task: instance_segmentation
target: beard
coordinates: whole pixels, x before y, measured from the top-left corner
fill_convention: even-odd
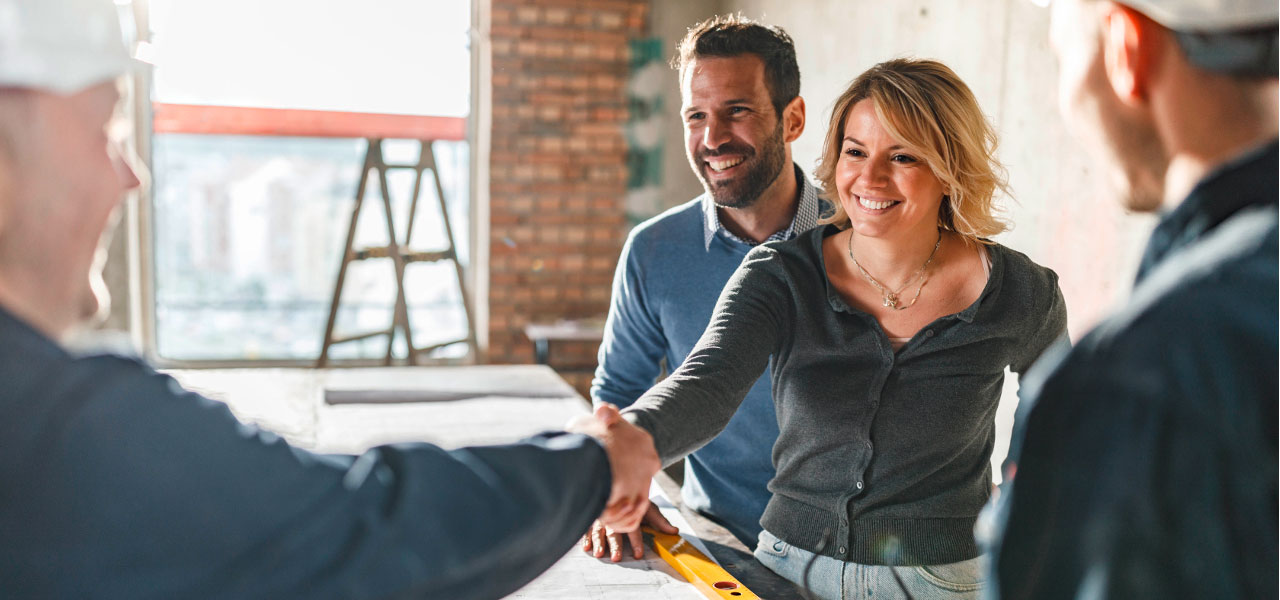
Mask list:
[[[1122,106],[1099,107],[1095,116],[1097,148],[1096,156],[1102,158],[1103,168],[1109,171],[1112,184],[1122,207],[1129,212],[1150,213],[1159,210],[1164,200],[1164,177],[1169,165],[1169,159],[1162,143],[1154,127],[1149,121],[1132,117],[1124,112]]]
[[[752,206],[781,173],[786,161],[782,122],[780,118],[774,130],[761,146],[762,152],[744,145],[727,144],[713,151],[701,150],[692,159],[695,172],[715,204],[721,207],[740,209]],[[713,182],[707,177],[706,170],[711,168],[705,161],[724,154],[739,154],[744,156],[743,164],[744,172],[730,180]]]
[[[1164,178],[1169,165],[1169,156],[1150,117],[1136,112],[1122,104],[1115,96],[1106,77],[1101,55],[1094,57],[1082,81],[1066,87],[1060,82],[1060,89],[1073,89],[1072,95],[1060,99],[1060,109],[1074,135],[1084,148],[1088,148],[1096,166],[1106,175],[1121,207],[1130,212],[1149,213],[1159,210],[1164,200]]]
[[[1125,210],[1136,213],[1154,213],[1159,211],[1165,202],[1163,182],[1153,170],[1133,167],[1115,174],[1115,179],[1118,190],[1120,203]]]

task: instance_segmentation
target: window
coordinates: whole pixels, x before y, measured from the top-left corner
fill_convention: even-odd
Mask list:
[[[150,0],[150,28],[155,67],[152,96],[156,125],[152,145],[153,190],[151,212],[154,300],[154,353],[169,361],[314,360],[319,354],[366,145],[360,137],[334,137],[326,125],[336,119],[358,123],[364,114],[429,115],[457,120],[470,117],[470,3],[453,1],[224,0],[216,3]],[[405,274],[415,346],[465,337],[467,321],[452,264],[442,262],[410,265]],[[395,290],[390,261],[353,262],[348,271],[337,326],[340,335],[389,327]],[[470,143],[459,140],[434,142],[435,155],[461,262],[469,262]],[[272,111],[267,121],[319,115],[317,132],[289,136],[220,134],[220,127],[263,108]],[[433,184],[423,180],[411,248],[438,250],[446,244]],[[356,246],[386,244],[386,230],[376,177],[370,180],[356,238]],[[399,238],[404,237],[413,172],[392,170],[388,180]],[[333,347],[332,358],[379,358],[386,350],[385,336]],[[417,160],[418,142],[388,139],[383,148],[388,162],[411,163]],[[440,349],[434,356],[462,356],[467,348],[460,344]]]

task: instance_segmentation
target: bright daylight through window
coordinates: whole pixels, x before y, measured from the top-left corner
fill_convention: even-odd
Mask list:
[[[366,147],[365,139],[323,133],[328,121],[357,122],[369,113],[445,117],[461,123],[470,112],[469,1],[380,0],[372,2],[325,0],[150,0],[150,27],[154,53],[153,224],[155,351],[168,360],[314,360],[319,354]],[[406,271],[407,301],[416,347],[466,337],[467,320],[452,264],[412,264]],[[163,125],[166,107],[178,107],[198,116],[205,107],[282,110],[284,117],[327,111],[316,135],[226,135],[216,129],[191,134],[187,123]],[[337,321],[338,334],[385,329],[391,324],[395,285],[390,261],[373,260],[349,266]],[[461,263],[468,264],[469,146],[466,140],[435,141],[435,154]],[[431,251],[447,244],[434,187],[424,177],[410,248]],[[356,238],[357,246],[387,244],[387,234],[376,176],[369,181]],[[398,236],[404,235],[414,172],[392,170],[388,187],[393,201]],[[386,350],[385,336],[332,347],[332,358],[380,357]],[[416,163],[420,146],[415,140],[388,140],[384,145],[387,162]],[[467,348],[461,343],[438,350],[433,356],[461,356]]]

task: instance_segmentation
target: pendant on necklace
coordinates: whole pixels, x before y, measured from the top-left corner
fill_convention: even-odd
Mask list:
[[[895,294],[889,293],[891,294],[886,294],[883,298],[883,306],[891,308],[897,308],[898,299]]]

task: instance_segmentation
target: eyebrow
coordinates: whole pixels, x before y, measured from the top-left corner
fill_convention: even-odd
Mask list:
[[[752,105],[751,99],[747,98],[733,98],[720,103],[720,106],[747,105]],[[691,112],[697,112],[705,109],[699,106],[690,106],[683,109],[683,114],[687,114]]]
[[[850,136],[846,136],[842,139],[845,141],[852,142],[858,145],[862,146],[866,146],[866,144],[857,139]],[[900,144],[896,144],[889,147],[888,150],[900,150],[906,148]]]

